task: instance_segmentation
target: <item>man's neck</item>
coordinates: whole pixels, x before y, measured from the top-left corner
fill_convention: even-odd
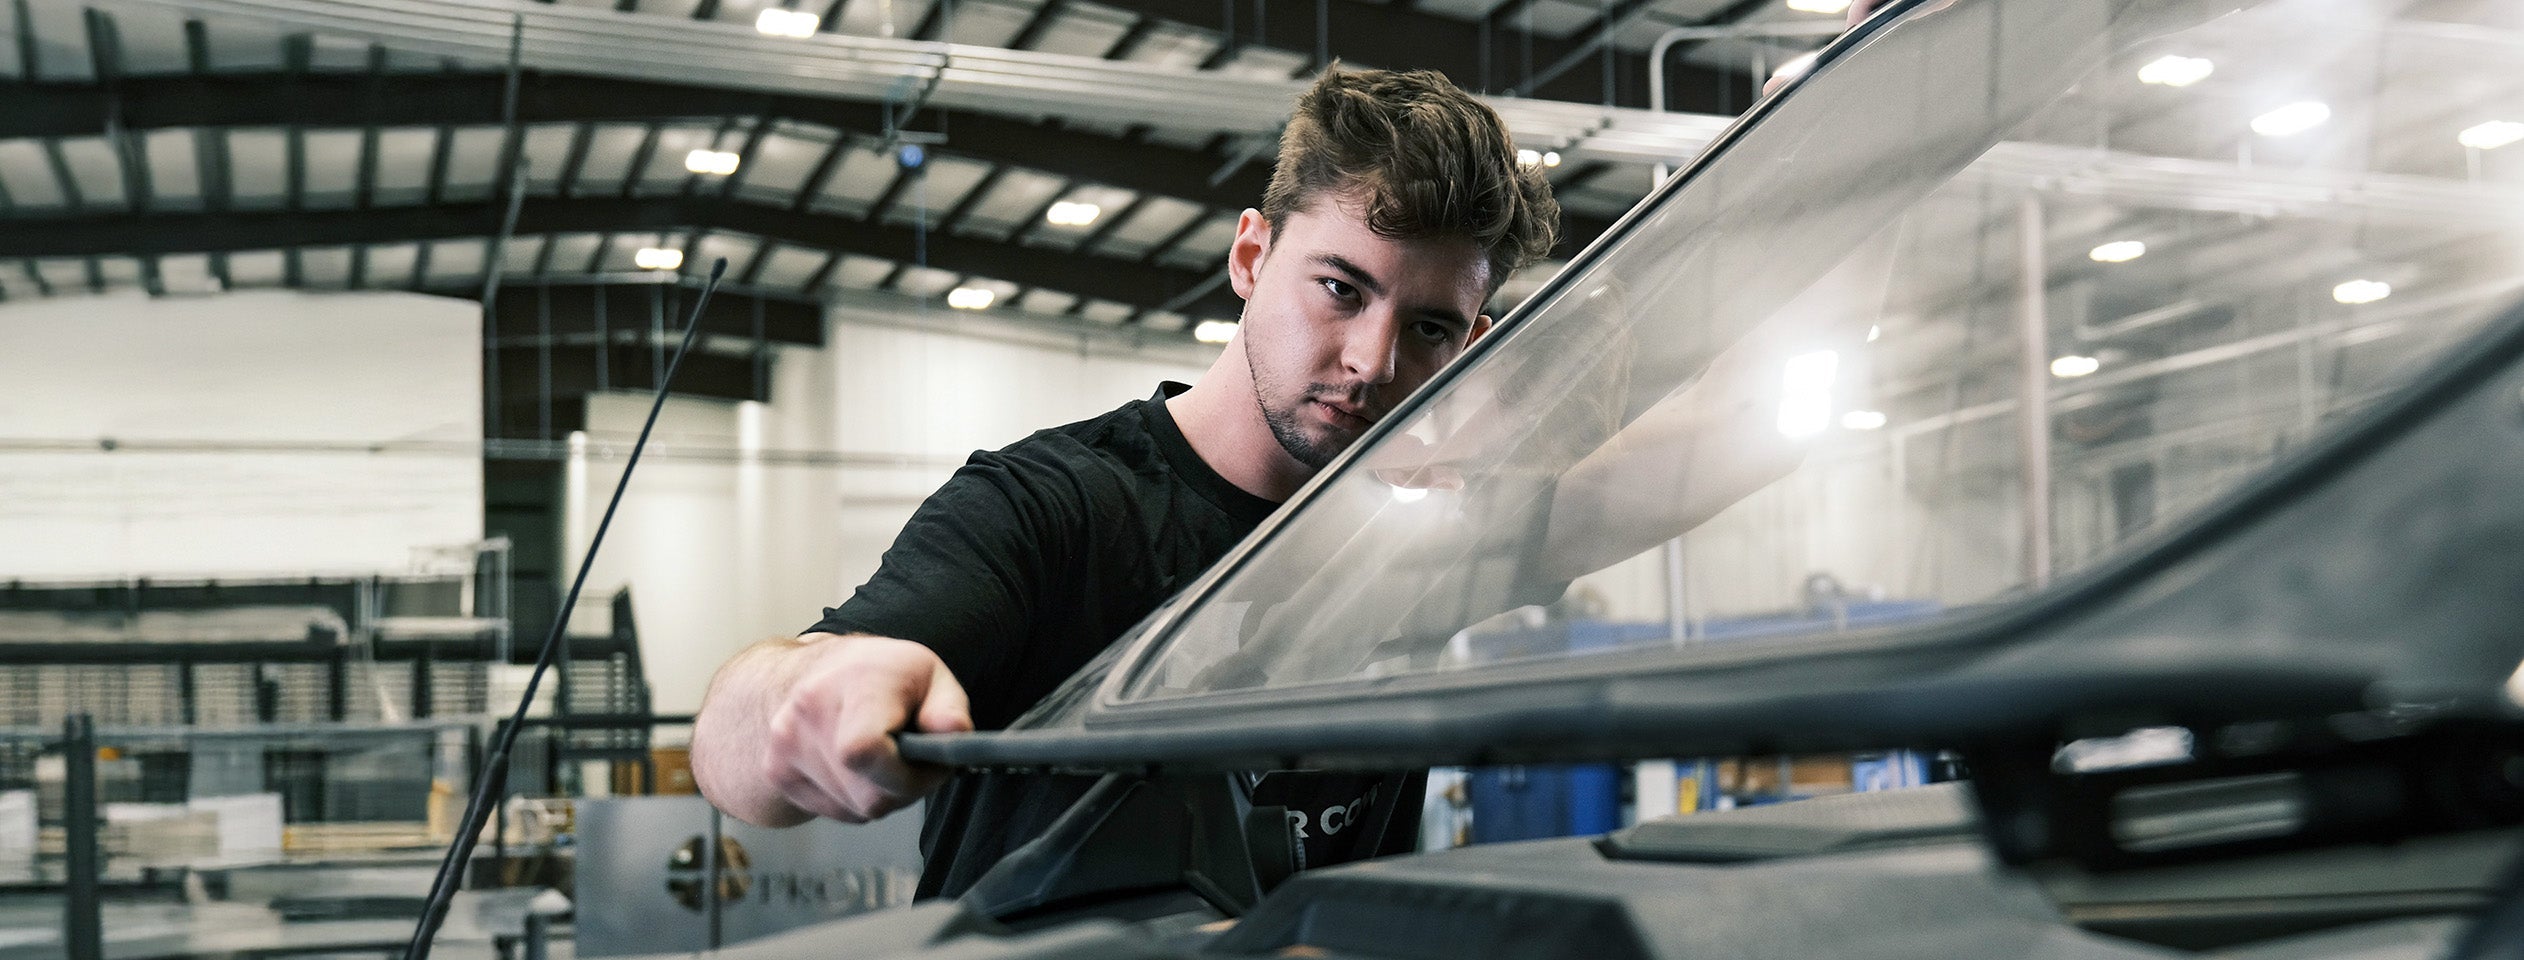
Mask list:
[[[1194,451],[1210,468],[1239,489],[1275,503],[1284,502],[1317,472],[1287,453],[1263,419],[1251,382],[1250,370],[1238,347],[1228,349],[1192,388],[1167,400],[1166,407]]]

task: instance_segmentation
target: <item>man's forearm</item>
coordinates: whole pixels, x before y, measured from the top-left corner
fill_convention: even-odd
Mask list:
[[[713,678],[694,724],[691,759],[695,781],[705,798],[726,814],[757,826],[782,827],[804,822],[813,816],[785,800],[767,774],[761,745],[767,742],[770,712],[784,694],[796,671],[783,668],[809,641],[841,641],[845,638],[811,634],[800,638],[774,637],[754,644],[730,659]]]

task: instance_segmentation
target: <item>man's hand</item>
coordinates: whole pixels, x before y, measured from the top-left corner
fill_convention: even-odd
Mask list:
[[[875,637],[808,634],[795,640],[774,639],[747,649],[722,668],[695,723],[693,758],[696,780],[713,803],[740,820],[767,826],[787,826],[819,815],[853,823],[874,820],[911,803],[943,782],[949,771],[903,760],[892,735],[910,728],[937,734],[972,729],[966,692],[934,652],[915,642]]]

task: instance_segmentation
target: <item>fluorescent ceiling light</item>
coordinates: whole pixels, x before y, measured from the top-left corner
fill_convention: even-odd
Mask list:
[[[1776,425],[1783,435],[1793,438],[1812,436],[1828,428],[1832,421],[1831,388],[1837,372],[1837,353],[1833,351],[1818,351],[1789,358],[1783,371],[1782,394]]]
[[[2122,263],[2137,259],[2145,254],[2147,248],[2143,242],[2135,240],[2112,241],[2096,246],[2089,252],[2090,259],[2104,263]]]
[[[684,254],[678,249],[650,247],[637,250],[634,256],[634,264],[641,269],[662,270],[676,270],[682,265]]]
[[[696,148],[688,153],[685,162],[687,170],[691,173],[722,176],[733,174],[739,167],[740,159],[737,153]]]
[[[1392,486],[1391,495],[1396,502],[1406,504],[1420,501],[1428,497],[1429,489],[1422,487]]]
[[[1200,343],[1223,344],[1230,342],[1239,328],[1239,324],[1233,321],[1213,320],[1203,320],[1194,328],[1194,336]]]
[[[790,10],[778,8],[766,8],[759,13],[756,23],[757,31],[767,35],[797,38],[808,38],[816,33],[820,25],[820,15],[812,12]]]
[[[947,294],[946,301],[949,306],[956,309],[977,310],[988,308],[995,299],[995,293],[987,288],[973,287],[959,287],[952,290]]]
[[[2364,279],[2355,279],[2335,286],[2332,297],[2339,303],[2349,305],[2367,304],[2385,299],[2391,295],[2392,287],[2386,282]]]
[[[1850,0],[1786,0],[1785,4],[1789,10],[1803,13],[1826,14],[1836,14],[1844,12],[1850,5]]]
[[[1886,415],[1880,411],[1862,410],[1854,410],[1842,414],[1841,423],[1844,428],[1852,430],[1874,430],[1883,427],[1887,421]]]
[[[1540,165],[1543,157],[1539,151],[1528,149],[1518,149],[1517,154],[1517,162],[1520,166],[1529,167]]]
[[[2099,359],[2090,356],[2068,355],[2054,359],[2049,367],[2054,377],[2066,378],[2082,377],[2096,372],[2100,366]]]
[[[2331,116],[2331,109],[2322,102],[2309,100],[2291,103],[2258,116],[2251,121],[2251,128],[2258,134],[2273,137],[2291,136],[2314,128],[2328,121]]]
[[[2459,134],[2458,140],[2463,146],[2483,150],[2495,149],[2524,140],[2524,122],[2500,120],[2486,122],[2466,129]]]
[[[2187,87],[2210,76],[2214,68],[2213,63],[2207,59],[2167,55],[2142,66],[2138,72],[2138,79],[2144,83],[2174,87]]]
[[[1100,216],[1101,210],[1100,206],[1091,203],[1059,201],[1052,204],[1045,214],[1048,223],[1063,226],[1085,226],[1091,224]]]

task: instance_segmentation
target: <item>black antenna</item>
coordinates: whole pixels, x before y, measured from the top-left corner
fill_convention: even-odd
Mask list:
[[[657,386],[651,408],[566,597],[543,645],[515,712],[497,734],[477,776],[478,781],[448,851],[438,871],[407,952],[405,960],[426,960],[459,885],[461,872],[478,843],[478,836],[496,803],[491,799],[504,783],[508,757],[543,677],[551,665],[591,566],[664,403],[675,372],[698,335],[703,311],[728,265],[726,258],[718,258],[692,309],[685,334]]]

